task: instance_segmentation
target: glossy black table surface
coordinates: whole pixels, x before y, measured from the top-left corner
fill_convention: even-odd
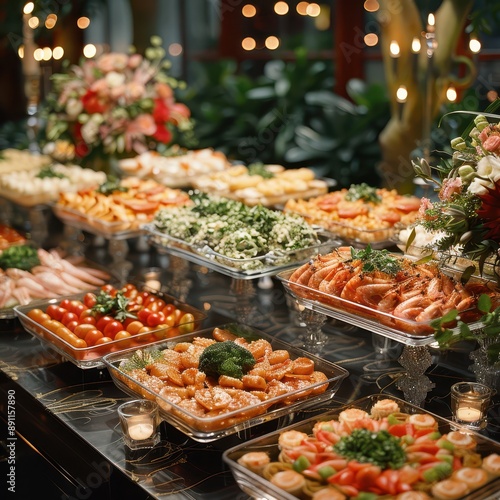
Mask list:
[[[300,412],[206,444],[194,441],[164,421],[161,428],[162,442],[153,449],[132,452],[123,445],[116,410],[120,403],[130,398],[115,386],[105,368],[81,369],[64,359],[47,345],[23,330],[16,320],[4,320],[0,326],[0,411],[2,419],[2,478],[7,477],[13,466],[14,489],[19,498],[29,498],[44,491],[51,498],[117,498],[121,495],[127,498],[166,498],[220,500],[249,498],[239,488],[220,457],[225,449],[293,422],[371,394],[382,393],[408,399],[414,389],[422,395],[421,407],[447,418],[451,417],[450,388],[454,382],[475,378],[470,369],[469,351],[475,347],[466,344],[444,354],[431,345],[424,348],[430,365],[418,380],[407,378],[407,371],[398,360],[407,347],[359,328],[328,318],[320,318],[318,323],[327,340],[317,353],[348,370],[349,374],[332,400],[320,407]],[[303,325],[305,316],[291,308],[280,282],[274,278],[262,280],[238,280],[132,242],[126,263],[131,275],[140,276],[151,267],[160,268],[165,291],[208,313],[203,328],[236,320],[247,324],[301,347],[310,338],[311,327]],[[495,395],[488,417],[488,425],[483,433],[496,440],[500,440],[499,400]],[[108,249],[104,246],[87,248],[89,258],[104,264],[110,260]],[[4,480],[2,491],[12,487]]]

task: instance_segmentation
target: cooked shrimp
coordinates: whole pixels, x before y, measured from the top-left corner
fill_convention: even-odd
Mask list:
[[[254,390],[265,391],[267,387],[267,383],[264,377],[257,375],[253,375],[247,374],[242,377],[241,381],[245,389],[250,390]]]
[[[480,487],[487,482],[489,478],[487,473],[484,469],[472,467],[464,467],[455,471],[453,474],[452,478],[462,482],[466,483],[470,489],[475,489]]]
[[[418,429],[422,429],[437,428],[438,424],[435,418],[428,414],[422,414],[414,414],[409,416],[409,422],[414,425]]]
[[[214,388],[202,389],[196,391],[195,396],[195,400],[202,406],[208,410],[218,410],[226,408],[230,403],[232,399],[230,395],[223,389],[218,387],[212,387]]]
[[[500,475],[500,454],[492,453],[483,459],[482,464],[482,468],[492,475]]]
[[[459,481],[452,479],[445,479],[433,485],[432,490],[432,495],[436,498],[440,500],[455,500],[460,498],[468,493],[469,488],[465,482]]]
[[[304,440],[308,438],[308,436],[306,433],[294,430],[290,430],[281,433],[278,440],[278,444],[282,450],[283,449],[292,448],[300,446]]]
[[[467,449],[471,449],[476,446],[476,442],[473,437],[469,434],[463,432],[457,431],[451,431],[444,437],[450,442],[457,448]]]
[[[391,414],[400,412],[399,405],[394,400],[388,399],[381,399],[374,404],[371,408],[370,413],[372,417],[378,419],[386,417]]]
[[[270,478],[270,482],[277,487],[295,496],[300,496],[304,487],[306,483],[305,477],[301,474],[295,471],[290,469],[290,470],[279,471]]]
[[[267,359],[271,365],[276,365],[280,363],[284,363],[286,361],[290,358],[289,352],[286,350],[274,350],[267,355]]]
[[[259,451],[254,452],[250,452],[246,453],[240,457],[237,461],[239,464],[245,467],[258,474],[261,474],[265,466],[270,463],[270,459],[269,455],[265,452]]]

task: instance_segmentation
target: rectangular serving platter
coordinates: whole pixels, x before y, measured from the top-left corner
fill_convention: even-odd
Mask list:
[[[274,350],[287,350],[292,360],[301,357],[307,357],[314,361],[315,370],[323,372],[327,378],[318,383],[308,386],[307,393],[301,396],[305,388],[290,391],[252,406],[246,411],[241,409],[214,416],[201,416],[187,410],[162,396],[121,369],[136,353],[138,349],[129,349],[120,353],[105,355],[104,361],[116,385],[130,396],[155,400],[159,403],[161,418],[194,440],[201,442],[211,442],[263,423],[285,416],[290,417],[298,410],[314,406],[332,398],[338,389],[343,379],[348,376],[347,370],[335,364],[306,352],[249,326],[237,323],[228,323],[217,328],[230,330],[249,341],[263,339],[269,342]],[[189,334],[174,338],[145,349],[146,353],[152,349],[173,349],[177,343],[191,342],[195,338],[212,338],[213,327]],[[327,385],[326,389],[316,394],[313,390]]]
[[[6,319],[11,320],[16,318],[15,305],[11,305],[13,306],[0,308],[0,320]],[[109,273],[109,279],[114,279],[115,277],[112,272],[93,262],[85,259],[77,266],[91,267]],[[34,244],[31,240],[23,243],[25,245],[30,245],[34,246]],[[58,296],[54,292],[54,299],[59,297],[59,301],[63,296]],[[88,292],[95,288],[89,284]],[[2,279],[0,275],[0,288],[2,285]],[[39,299],[34,299],[38,302],[39,302]],[[30,304],[34,303],[34,301],[31,301]],[[29,304],[26,305],[29,306]]]
[[[127,221],[106,221],[100,218],[90,216],[80,211],[59,205],[56,203],[51,206],[54,213],[63,223],[106,239],[131,239],[142,235],[141,225],[144,221],[137,220]]]
[[[382,335],[407,345],[415,346],[428,345],[436,341],[433,336],[434,330],[431,325],[431,320],[425,322],[402,318],[386,312],[377,310],[372,308],[332,294],[325,293],[302,284],[290,281],[290,277],[295,270],[291,269],[279,272],[276,276],[282,283],[286,292],[297,302],[307,308],[378,334]],[[480,323],[472,320],[469,324],[471,332],[480,327]],[[462,319],[466,321],[467,316],[465,311],[462,315]]]
[[[200,247],[192,245],[180,239],[175,238],[156,229],[153,224],[145,224],[142,228],[151,244],[172,254],[186,259],[196,264],[204,266],[228,276],[238,279],[256,279],[261,277],[274,275],[278,272],[305,262],[316,254],[327,252],[340,243],[333,235],[321,229],[317,230],[318,243],[306,248],[285,252],[272,251],[257,257],[242,259],[231,258],[215,251],[208,246]]]
[[[62,299],[77,300],[83,300],[85,293],[70,296],[60,297],[52,299],[32,302],[28,305],[14,307],[14,311],[26,331],[56,351],[64,358],[82,369],[101,368],[106,367],[103,359],[106,354],[120,352],[127,349],[153,345],[163,342],[164,338],[178,336],[179,332],[178,324],[169,328],[155,329],[148,332],[134,335],[131,337],[112,341],[105,344],[80,348],[75,347],[39,323],[31,319],[27,314],[33,309],[38,308],[44,310],[51,304],[58,304]],[[205,313],[160,291],[154,291],[143,285],[143,289],[158,295],[169,304],[173,304],[184,312],[192,314],[194,318],[193,326],[194,330],[200,329],[202,322],[206,317]],[[148,339],[153,336],[161,338],[152,342]]]
[[[418,407],[398,398],[382,394],[375,394],[294,424],[230,448],[223,453],[223,460],[229,467],[241,489],[251,497],[256,499],[277,500],[296,500],[297,497],[273,485],[269,480],[238,463],[238,459],[248,452],[264,452],[268,453],[272,462],[277,462],[280,451],[278,440],[282,432],[291,431],[303,432],[311,436],[315,423],[322,421],[338,420],[340,413],[351,408],[363,410],[369,413],[374,404],[384,399],[390,399],[397,403],[402,413],[431,415],[437,421],[439,431],[443,434],[458,429],[453,422]],[[471,493],[456,500],[492,500],[497,497],[500,485],[500,477],[498,476],[480,488],[472,491]],[[500,444],[478,433],[466,429],[465,432],[473,436],[477,443],[477,451],[483,456],[493,453],[500,453]],[[384,499],[389,497],[383,495]]]

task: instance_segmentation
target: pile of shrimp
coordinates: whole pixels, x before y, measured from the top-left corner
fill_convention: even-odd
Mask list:
[[[404,321],[391,325],[405,328],[405,323],[428,323],[433,319],[439,318],[452,309],[462,312],[474,307],[479,294],[488,292],[492,297],[496,294],[483,283],[470,283],[463,285],[452,277],[442,272],[435,263],[418,264],[401,257],[401,268],[395,275],[376,270],[367,272],[363,267],[363,260],[353,259],[349,248],[342,247],[326,255],[322,255],[296,269],[290,277],[289,281],[300,285],[291,288],[299,295],[344,308],[349,308],[349,302],[363,306],[364,311],[355,307],[356,312],[368,314],[374,310],[393,317],[399,318]],[[334,300],[337,296],[344,301]],[[428,332],[424,327],[423,332]]]
[[[95,289],[103,285],[110,279],[110,275],[104,271],[84,265],[83,258],[63,258],[56,249],[47,250],[38,248],[37,252],[41,264],[28,271],[16,268],[9,268],[4,271],[0,269],[0,309],[29,304],[32,300],[41,299],[50,299],[56,297],[76,294]]]

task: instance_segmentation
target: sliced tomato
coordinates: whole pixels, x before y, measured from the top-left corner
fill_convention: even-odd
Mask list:
[[[432,455],[436,455],[436,454],[441,448],[434,443],[436,442],[430,441],[425,441],[423,442],[417,443],[407,446],[406,451],[407,453],[418,452],[422,452],[427,453]]]
[[[394,205],[396,209],[397,209],[403,212],[408,213],[419,210],[421,202],[420,198],[414,197],[402,197],[397,199]]]
[[[397,495],[397,487],[399,480],[399,475],[398,470],[386,469],[376,478],[375,485],[381,489],[386,493],[393,495]]]
[[[362,468],[357,471],[355,481],[357,487],[362,491],[370,491],[370,489],[376,485],[376,481],[382,472],[381,468],[375,465],[369,464],[367,466]]]
[[[409,423],[399,423],[401,424],[396,424],[388,426],[388,432],[394,436],[398,437],[402,437],[406,435],[413,436],[414,436],[415,430],[413,425]]]
[[[328,482],[333,484],[340,485],[351,485],[354,483],[355,475],[355,471],[349,468],[346,468],[329,477]]]

